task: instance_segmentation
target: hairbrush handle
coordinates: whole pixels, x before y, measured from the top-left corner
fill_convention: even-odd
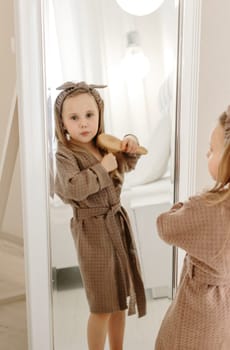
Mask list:
[[[116,153],[122,151],[121,147],[122,141],[116,137],[108,134],[103,133],[99,135],[98,134],[97,140],[96,142],[98,146],[112,153]],[[135,153],[139,155],[144,155],[148,153],[147,149],[146,148],[142,146],[138,146],[136,151]]]

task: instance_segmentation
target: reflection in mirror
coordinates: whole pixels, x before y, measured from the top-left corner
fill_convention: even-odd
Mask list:
[[[154,12],[146,16],[133,16],[122,10],[115,0],[87,0],[83,1],[69,0],[63,1],[49,0],[45,11],[46,21],[46,69],[49,119],[48,131],[51,191],[50,202],[50,212],[53,279],[54,338],[55,350],[87,349],[86,327],[89,311],[85,295],[72,236],[70,232],[70,220],[73,214],[70,206],[64,204],[53,192],[55,173],[55,154],[57,145],[54,134],[53,104],[58,93],[55,89],[65,81],[84,81],[88,83],[105,84],[109,87],[100,93],[105,103],[105,128],[106,132],[120,138],[129,133],[137,135],[141,145],[148,149],[148,154],[140,158],[135,170],[125,177],[121,198],[130,218],[139,256],[147,301],[147,316],[139,319],[135,315],[127,319],[125,342],[125,348],[135,350],[140,348],[151,349],[162,318],[170,302],[172,295],[172,249],[160,240],[156,231],[155,220],[160,213],[169,209],[174,199],[174,153],[175,131],[177,58],[178,24],[178,1],[167,0]]]

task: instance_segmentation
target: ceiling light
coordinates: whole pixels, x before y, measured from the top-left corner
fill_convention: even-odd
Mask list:
[[[130,14],[138,16],[142,16],[147,15],[155,11],[156,10],[163,4],[164,0],[116,0],[118,4],[122,9]]]

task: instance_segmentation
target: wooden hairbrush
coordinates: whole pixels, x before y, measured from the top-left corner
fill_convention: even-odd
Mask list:
[[[99,147],[108,151],[108,152],[115,153],[121,151],[121,147],[122,141],[118,138],[109,134],[101,133],[102,134],[98,135],[97,140],[96,142]],[[138,146],[138,147],[135,153],[139,155],[144,155],[148,153],[147,149],[146,148],[142,146]]]

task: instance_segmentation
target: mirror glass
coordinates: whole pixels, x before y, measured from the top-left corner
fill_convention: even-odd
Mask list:
[[[58,93],[55,88],[67,81],[86,81],[87,83],[106,84],[107,88],[99,91],[105,102],[105,126],[106,132],[120,138],[129,133],[137,136],[141,145],[148,149],[148,154],[141,157],[135,170],[126,175],[122,193],[122,203],[129,214],[139,255],[147,299],[147,316],[139,319],[135,315],[127,318],[125,338],[125,348],[134,350],[142,348],[152,349],[155,335],[172,296],[173,254],[172,248],[159,239],[155,224],[156,218],[160,213],[169,209],[174,201],[174,175],[176,107],[176,89],[179,4],[174,0],[165,0],[157,10],[145,16],[134,16],[121,9],[116,0],[47,0],[45,11],[45,58],[48,114],[48,141],[50,172],[50,220],[53,280],[53,317],[55,350],[87,349],[86,330],[89,311],[79,269],[75,248],[70,229],[71,207],[64,204],[53,192],[53,186],[55,174],[55,158],[56,144],[54,133],[53,103]]]

